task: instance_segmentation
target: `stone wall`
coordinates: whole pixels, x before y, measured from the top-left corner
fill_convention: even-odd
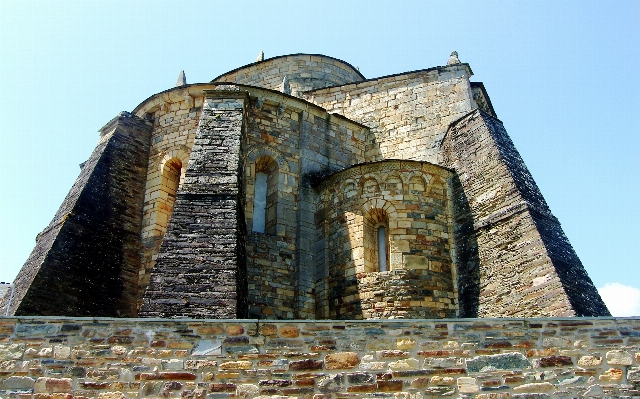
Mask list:
[[[166,187],[167,179],[165,175],[168,165],[177,165],[180,180],[184,179],[190,154],[194,141],[202,107],[203,99],[202,93],[190,93],[188,88],[177,88],[172,91],[170,96],[167,92],[155,104],[141,112],[141,116],[153,121],[153,129],[149,152],[148,168],[142,221],[143,227],[141,236],[142,244],[142,251],[141,256],[143,265],[140,275],[140,295],[149,283],[150,273],[155,265],[160,245],[164,236],[174,206],[176,190],[172,187]],[[138,308],[141,303],[141,294],[138,300]]]
[[[244,209],[248,235],[246,243],[249,314],[256,317],[279,318],[315,317],[315,287],[314,250],[315,226],[314,222],[315,200],[311,185],[326,176],[351,165],[364,162],[364,153],[370,137],[368,129],[343,117],[331,115],[319,107],[302,100],[274,91],[251,86],[218,84],[212,83],[176,88],[152,97],[136,109],[138,115],[154,121],[144,206],[142,242],[143,248],[142,256],[144,268],[141,272],[140,287],[146,288],[160,251],[160,245],[173,210],[176,193],[173,182],[164,175],[170,164],[181,165],[180,181],[184,181],[188,163],[199,122],[205,91],[224,88],[237,92],[246,93],[247,103],[243,114],[245,130],[240,157],[245,165],[243,178],[246,197]],[[252,227],[255,172],[262,171],[268,162],[273,162],[274,185],[272,192],[275,216],[273,226],[265,233],[253,233]],[[224,131],[217,130],[216,134],[224,135]]]
[[[252,100],[252,106],[247,113],[247,149],[245,155],[246,208],[245,213],[248,230],[247,251],[247,263],[249,290],[249,317],[289,319],[315,317],[314,253],[312,247],[316,233],[314,220],[315,204],[314,195],[311,191],[311,184],[334,172],[364,161],[364,151],[367,129],[344,118],[331,116],[319,108],[298,99],[264,90],[249,88],[248,92]],[[255,178],[257,172],[266,172],[270,175],[269,203],[273,208],[268,228],[264,233],[254,232],[252,226]],[[248,88],[240,86],[241,91]]]
[[[521,398],[636,397],[640,395],[640,319],[606,318],[528,319],[352,321],[326,321],[322,322],[237,320],[229,321],[22,317],[0,319],[0,396],[5,398],[70,399],[96,399],[157,397],[208,398],[274,398],[293,397],[314,399],[369,398],[417,399],[436,397],[455,397],[485,399]]]
[[[241,147],[244,137],[244,107],[248,100],[245,93],[238,92],[212,91],[206,99],[198,129],[183,183],[178,190],[174,210],[139,314],[148,317],[184,317],[241,318],[246,315],[246,283],[244,205],[244,193],[242,177]]]
[[[321,106],[331,113],[336,113],[370,127],[373,137],[367,144],[366,158],[368,162],[386,159],[405,159],[425,161],[441,165],[442,160],[440,144],[449,124],[461,117],[476,107],[469,81],[472,72],[467,64],[458,64],[378,78],[342,86],[320,89],[305,93],[303,98]]]

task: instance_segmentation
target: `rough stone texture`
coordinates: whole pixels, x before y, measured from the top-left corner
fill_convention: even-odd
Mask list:
[[[143,227],[141,236],[142,244],[141,256],[144,268],[140,273],[139,284],[141,288],[137,306],[140,306],[145,287],[149,284],[150,274],[157,260],[158,252],[172,212],[178,185],[183,181],[201,114],[204,94],[201,90],[195,92],[192,85],[164,94],[148,102],[149,107],[144,112],[138,114],[154,122],[150,146],[142,221]],[[174,176],[171,172],[177,172]]]
[[[148,317],[199,317],[230,318],[241,317],[246,314],[246,266],[244,262],[243,186],[239,176],[243,169],[239,155],[243,132],[244,95],[234,99],[233,93],[211,93],[206,100],[183,183],[178,190],[173,213],[151,280],[144,297],[140,315]]]
[[[372,136],[367,146],[366,156],[368,161],[378,161],[384,159],[409,159],[441,164],[442,156],[439,146],[449,124],[463,116],[474,108],[473,96],[470,88],[469,77],[473,74],[467,63],[444,67],[438,67],[368,80],[341,86],[314,90],[304,94],[304,98],[321,106],[330,112],[340,114],[365,125],[371,129]]]
[[[458,247],[469,248],[460,254],[464,272],[458,272],[462,278],[460,292],[478,293],[477,315],[472,314],[475,304],[466,303],[463,307],[468,316],[490,317],[495,316],[534,316],[609,315],[608,311],[564,234],[557,219],[552,215],[545,201],[500,121],[477,110],[451,125],[442,145],[446,165],[456,170],[459,181],[454,193],[456,218],[462,228],[455,231]],[[519,249],[516,251],[503,251],[505,247]],[[477,273],[467,272],[476,269]]]
[[[324,359],[325,367],[330,370],[331,369],[351,369],[355,368],[360,361],[357,353],[353,352],[341,352],[337,353],[333,353],[326,355]]]
[[[80,174],[49,226],[38,235],[35,247],[16,279],[10,314],[70,315],[75,316],[132,316],[136,314],[136,298],[138,291],[138,280],[142,206],[151,128],[147,122],[124,111],[102,128],[100,142],[88,160],[84,163]],[[9,298],[8,294],[0,307],[0,314],[5,314]]]
[[[434,397],[507,398],[640,397],[640,364],[633,356],[629,365],[591,364],[587,367],[577,367],[581,359],[617,359],[611,353],[640,353],[640,318],[469,319],[353,321],[275,321],[243,320],[227,321],[33,317],[0,318],[0,398],[66,399],[175,397],[190,398],[261,398],[265,397],[340,398],[387,398],[414,399]],[[573,342],[568,359],[549,367],[542,366],[540,353],[564,347],[549,347],[550,343]],[[69,358],[54,359],[56,347],[71,347]],[[204,354],[199,348],[218,341],[219,351]],[[251,353],[235,351],[243,343],[253,345],[257,351]],[[434,359],[447,360],[435,366],[429,363]],[[401,363],[411,367],[397,367]]]
[[[477,372],[499,370],[526,369],[531,368],[532,366],[525,356],[519,353],[506,353],[508,354],[485,355],[472,358],[466,360],[467,370]]]
[[[315,317],[315,270],[313,244],[316,228],[314,221],[315,199],[310,188],[310,180],[316,176],[331,173],[363,160],[363,151],[352,143],[355,136],[364,139],[363,127],[340,118],[331,117],[324,111],[317,109],[301,109],[299,100],[275,103],[284,99],[252,89],[249,94],[257,100],[247,114],[247,148],[245,160],[247,244],[247,264],[249,291],[249,316],[286,319]],[[268,207],[268,222],[264,233],[253,232],[252,224],[256,172],[267,172],[269,176]]]
[[[295,54],[255,62],[222,75],[209,84],[184,84],[151,96],[133,111],[145,132],[135,134],[147,153],[134,163],[135,173],[118,163],[133,153],[130,149],[106,151],[112,140],[102,139],[53,223],[41,236],[16,285],[17,302],[27,305],[25,291],[54,284],[54,290],[38,290],[51,308],[33,306],[25,313],[214,318],[249,317],[264,319],[345,319],[600,315],[609,314],[499,121],[483,84],[469,81],[472,72],[468,64],[458,63],[367,80],[348,63],[321,55]],[[89,220],[101,219],[101,211],[79,222],[72,208],[86,182],[99,180],[119,182],[112,219],[125,231],[113,238],[113,228]],[[527,348],[540,364],[552,364],[571,354],[570,343],[547,340],[542,349]],[[422,348],[419,359],[432,367],[460,368],[451,359],[458,348]],[[101,259],[89,286],[85,267],[78,273],[47,273],[39,265],[59,263],[68,269],[88,260],[86,252]],[[107,291],[113,300],[105,306],[97,300],[75,304],[67,298]],[[382,227],[389,271],[381,271],[376,230]],[[255,204],[257,181],[266,175],[266,205]],[[256,342],[235,342],[233,352],[255,355]],[[395,358],[393,368],[400,370],[414,368],[413,357]],[[510,347],[506,341],[489,342],[480,356]],[[330,339],[311,348],[314,354],[336,349],[336,344]],[[219,351],[219,343],[212,341],[198,349],[199,354]],[[295,350],[305,338],[279,334]],[[172,390],[150,384],[148,388],[155,396]],[[363,360],[362,367],[378,371],[380,363]],[[256,215],[264,215],[264,231],[253,225]],[[95,165],[112,164],[121,166],[103,171]],[[398,382],[389,382],[384,388],[394,393]],[[142,202],[130,200],[130,193],[143,195]],[[91,204],[97,209],[111,202],[101,200]],[[437,386],[428,394],[449,394]],[[307,395],[293,386],[287,394]],[[62,361],[67,352],[50,350]],[[260,394],[271,395],[270,388],[261,388]],[[368,393],[377,384],[359,388]],[[65,258],[45,255],[64,252]],[[153,348],[164,348],[160,338]],[[89,232],[92,246],[84,245]]]
[[[12,285],[9,283],[4,282],[0,282],[0,299],[4,297],[5,295],[10,294],[11,289]]]

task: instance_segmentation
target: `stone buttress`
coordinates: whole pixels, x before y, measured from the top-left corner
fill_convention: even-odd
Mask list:
[[[499,120],[477,110],[451,124],[442,146],[445,164],[458,172],[454,191],[457,224],[456,237],[457,241],[461,291],[466,294],[461,310],[464,315],[476,317],[540,317],[609,315],[608,311],[563,232],[559,222],[552,214],[532,177]]]
[[[38,235],[35,247],[16,279],[9,314],[22,315],[110,316],[127,317],[135,316],[138,283],[141,219],[151,127],[147,122],[124,111],[101,129],[101,139],[89,159],[84,163],[80,174],[49,226]],[[2,315],[6,312],[9,295],[2,302]]]
[[[244,107],[248,99],[243,92],[212,91],[207,94],[184,180],[177,193],[172,216],[139,313],[142,317],[184,317],[241,318],[246,316],[246,292],[245,237],[242,171],[240,152],[243,135]]]

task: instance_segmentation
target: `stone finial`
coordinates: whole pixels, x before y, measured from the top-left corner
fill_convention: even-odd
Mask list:
[[[187,84],[186,77],[184,70],[182,70],[179,75],[177,80],[176,83],[175,87],[183,86]]]
[[[264,52],[261,50],[257,57],[256,62],[259,62],[264,61]]]
[[[289,80],[286,74],[283,79],[282,88],[282,92],[289,95],[291,94],[291,90]]]
[[[449,61],[448,59],[447,65],[452,65],[459,64],[461,63],[458,57],[458,53],[455,51],[453,51],[450,56]]]

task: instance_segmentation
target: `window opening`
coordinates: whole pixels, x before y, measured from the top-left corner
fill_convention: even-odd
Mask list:
[[[268,176],[265,172],[257,172],[255,180],[254,205],[253,210],[253,232],[265,233],[267,210]]]
[[[387,235],[385,226],[379,226],[377,230],[378,253],[378,257],[379,271],[381,272],[385,272],[388,270],[387,259]]]

